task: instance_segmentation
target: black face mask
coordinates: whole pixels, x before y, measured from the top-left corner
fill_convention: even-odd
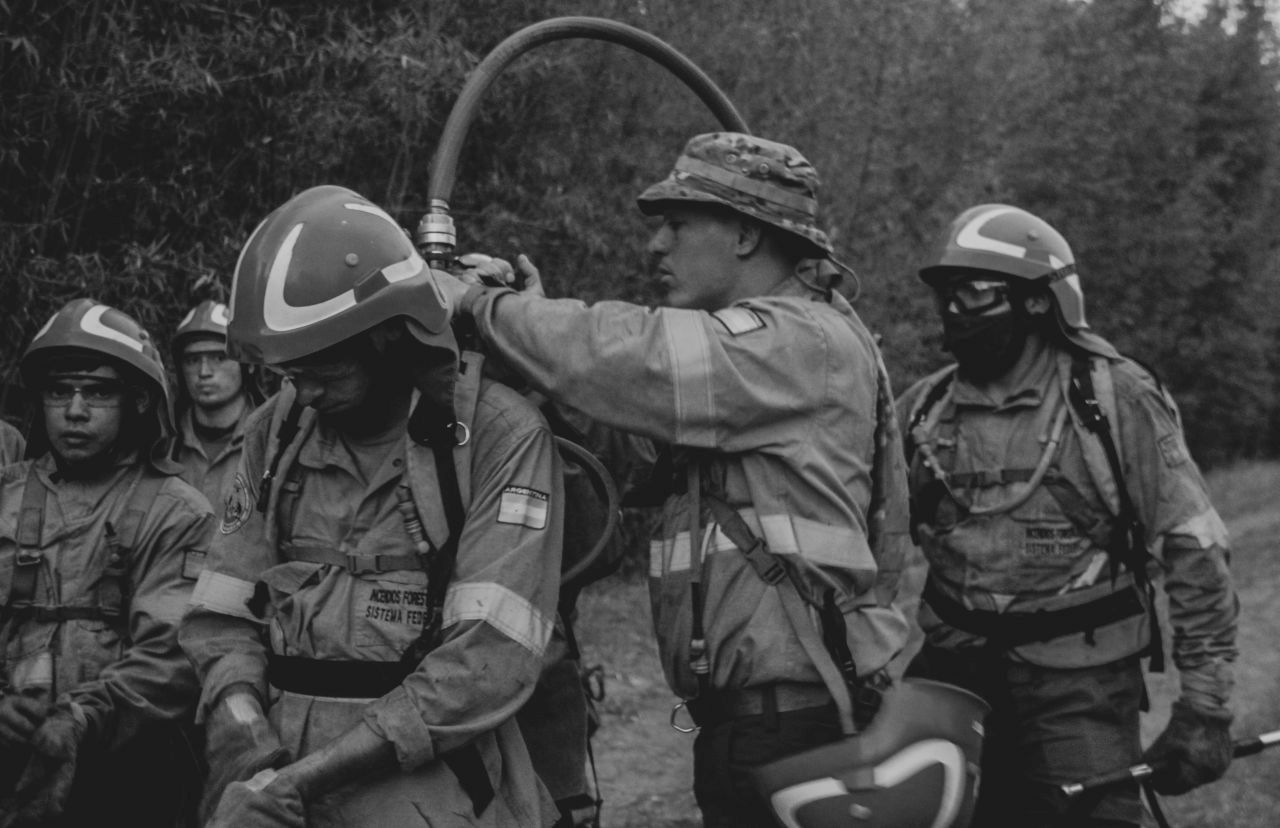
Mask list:
[[[989,382],[1002,376],[1013,366],[1022,352],[1030,332],[1030,325],[1025,315],[1012,309],[993,315],[969,316],[948,312],[942,314],[944,334],[942,347],[956,357],[961,376],[972,381]]]

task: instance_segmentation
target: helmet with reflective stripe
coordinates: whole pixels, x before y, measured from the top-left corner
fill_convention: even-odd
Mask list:
[[[990,707],[978,696],[946,683],[908,678],[886,693],[881,709],[868,728],[856,736],[818,747],[751,769],[752,781],[781,824],[790,828],[831,828],[855,825],[870,828],[907,828],[912,825],[939,828],[965,828],[971,819],[977,791],[984,718]]]
[[[956,270],[978,270],[992,272],[1012,280],[1023,280],[1048,287],[1054,299],[1058,324],[1068,339],[1090,351],[1114,355],[1112,347],[1091,331],[1085,317],[1084,298],[1072,251],[1064,237],[1045,221],[1025,210],[1005,204],[983,204],[965,210],[951,224],[942,240],[919,273],[921,279],[932,286]]]
[[[275,365],[313,354],[348,339],[396,316],[416,322],[410,327],[419,338],[454,351],[449,307],[431,272],[406,233],[385,211],[351,190],[335,186],[317,186],[300,193],[270,214],[254,231],[243,248],[234,275],[228,331],[229,346],[241,361]]]
[[[86,298],[71,301],[53,315],[35,335],[23,355],[20,368],[24,381],[29,388],[35,388],[46,371],[49,359],[84,350],[105,357],[127,368],[125,372],[146,385],[155,399],[153,409],[158,430],[151,452],[152,461],[159,461],[167,452],[167,444],[173,433],[170,393],[163,364],[152,337],[138,322],[120,310]]]
[[[189,311],[176,328],[171,341],[172,349],[176,358],[181,355],[181,350],[187,339],[198,337],[221,338],[226,340],[229,317],[227,305],[211,300],[205,300]]]

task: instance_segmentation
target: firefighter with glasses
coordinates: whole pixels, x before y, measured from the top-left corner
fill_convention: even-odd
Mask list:
[[[559,814],[536,774],[514,717],[534,689],[554,623],[563,528],[559,458],[546,421],[518,393],[483,378],[477,354],[462,358],[436,278],[390,215],[349,189],[325,185],[304,191],[270,214],[248,238],[236,270],[228,338],[240,359],[276,369],[289,379],[280,392],[249,419],[239,466],[180,637],[204,684],[198,717],[205,723],[211,772],[206,803],[214,826],[531,826],[552,824]]]
[[[36,334],[21,360],[22,378],[43,406],[32,433],[31,459],[5,468],[0,479],[0,770],[0,825],[88,825],[108,818],[132,826],[171,826],[192,815],[198,776],[195,756],[182,728],[192,713],[198,692],[194,672],[177,644],[177,627],[203,562],[212,525],[212,512],[205,498],[179,479],[169,454],[172,431],[164,369],[150,337],[132,318],[103,304],[81,298],[66,305]]]
[[[919,615],[926,642],[907,672],[971,688],[991,704],[975,825],[1137,826],[1143,817],[1137,784],[1121,785],[1068,804],[1058,786],[1142,761],[1154,765],[1153,790],[1174,795],[1220,778],[1231,760],[1230,713],[1238,606],[1228,567],[1228,536],[1185,444],[1176,406],[1151,372],[1121,355],[1085,322],[1083,291],[1071,249],[1057,229],[1022,208],[985,203],[956,217],[919,275],[935,294],[945,345],[956,363],[913,385],[898,402],[908,448],[913,529],[930,567]],[[1146,705],[1142,657],[1157,671],[1165,660],[1154,594],[1161,584],[1168,597],[1173,663],[1180,673],[1181,691],[1164,732],[1144,754],[1139,739],[1139,713]]]

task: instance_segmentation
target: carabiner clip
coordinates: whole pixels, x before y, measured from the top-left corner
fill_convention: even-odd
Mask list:
[[[687,734],[695,732],[699,729],[695,722],[690,726],[684,727],[677,723],[677,719],[681,709],[685,709],[688,714],[686,701],[681,701],[674,706],[671,712],[669,722],[671,727],[678,732]],[[689,713],[689,719],[691,723],[693,722],[692,715]]]

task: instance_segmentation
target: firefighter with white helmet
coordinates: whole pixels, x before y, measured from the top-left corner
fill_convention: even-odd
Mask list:
[[[20,364],[25,383],[43,406],[32,432],[32,459],[5,468],[0,480],[0,690],[0,813],[17,824],[91,824],[106,814],[129,825],[170,826],[191,809],[198,783],[195,757],[182,731],[198,695],[195,675],[177,643],[177,626],[203,561],[213,517],[206,499],[182,481],[167,454],[172,433],[164,370],[150,336],[126,313],[85,298],[68,303],[35,335]]]
[[[754,791],[747,767],[836,739],[872,711],[849,700],[883,685],[883,669],[904,644],[907,624],[894,603],[906,532],[905,474],[886,374],[876,344],[847,301],[818,278],[836,270],[812,266],[833,253],[830,241],[817,224],[817,173],[795,148],[740,133],[714,133],[691,138],[669,176],[639,195],[641,211],[663,217],[648,248],[667,295],[663,307],[558,300],[441,277],[447,295],[475,320],[484,342],[540,392],[613,428],[662,442],[664,521],[650,548],[650,582],[655,628],[665,674],[700,729],[694,745],[694,790],[706,826],[772,826],[773,816]],[[510,279],[511,268],[500,260],[476,266],[474,277]],[[518,264],[532,282],[537,273],[523,257]]]
[[[954,220],[919,275],[934,291],[943,326],[943,342],[957,363],[913,385],[897,403],[908,441],[913,527],[930,567],[920,617],[926,642],[907,672],[967,686],[991,703],[975,825],[1139,825],[1142,811],[1136,784],[1113,788],[1065,808],[1058,785],[1143,760],[1154,765],[1153,790],[1174,795],[1221,777],[1231,759],[1230,700],[1238,605],[1228,570],[1228,537],[1184,442],[1177,409],[1150,372],[1120,354],[1087,324],[1081,285],[1072,250],[1057,229],[1023,209],[988,203],[966,210]],[[1139,741],[1139,712],[1146,703],[1141,657],[1160,670],[1164,657],[1154,595],[1161,578],[1168,597],[1174,661],[1182,688],[1166,730],[1144,754]]]
[[[198,714],[206,726],[211,773],[207,803],[215,826],[457,824],[512,827],[553,823],[555,807],[534,772],[513,716],[532,692],[554,621],[562,525],[558,456],[545,420],[515,392],[480,378],[480,364],[462,363],[434,275],[390,215],[351,190],[325,185],[301,192],[267,217],[246,242],[235,272],[228,336],[239,358],[282,372],[289,382],[248,422],[240,464],[180,638],[204,682]]]
[[[182,478],[198,489],[215,505],[221,504],[225,486],[230,482],[238,460],[245,422],[254,408],[262,402],[252,367],[238,362],[227,353],[226,336],[229,311],[224,303],[205,300],[189,310],[177,327],[171,340],[171,351],[179,380],[175,411],[177,433],[173,458],[183,467]]]

